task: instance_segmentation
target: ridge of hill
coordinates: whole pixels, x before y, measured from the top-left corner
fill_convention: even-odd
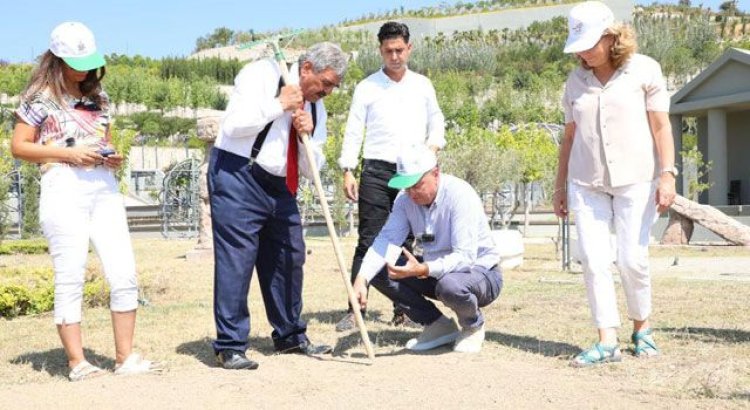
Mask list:
[[[375,34],[383,23],[389,20],[398,20],[408,25],[413,38],[432,37],[442,34],[475,30],[514,30],[524,28],[537,21],[546,21],[558,17],[564,17],[568,15],[568,11],[583,0],[552,1],[540,0],[536,2],[526,2],[497,9],[487,8],[487,11],[478,12],[463,8],[456,10],[465,12],[450,15],[430,16],[413,16],[408,14],[383,16],[383,18],[370,20],[362,23],[342,25],[339,29],[346,30],[363,30]],[[611,8],[617,20],[628,21],[632,19],[634,4],[632,0],[601,0]]]
[[[502,8],[479,12],[483,3],[499,4],[499,2],[483,1],[475,3],[468,3],[464,6],[478,4],[476,8],[459,8],[454,11],[465,14],[443,15],[436,17],[420,17],[412,10],[402,10],[402,15],[386,15],[381,19],[372,19],[362,23],[352,24],[345,22],[310,32],[320,31],[334,35],[355,36],[354,44],[368,43],[376,35],[379,28],[385,21],[394,20],[402,21],[409,26],[412,38],[417,39],[468,31],[515,30],[525,28],[537,21],[547,21],[557,17],[566,17],[570,9],[584,0],[539,0],[531,2],[527,1],[516,4],[504,4]],[[267,47],[262,44],[242,49],[237,46],[248,38],[249,33],[236,32],[228,45],[198,50],[187,57],[193,59],[216,58],[228,60],[253,61],[268,55]],[[624,21],[631,21],[634,9],[633,0],[601,0],[611,8],[617,19]],[[288,61],[294,60],[302,52],[300,48],[291,47],[284,50]],[[250,38],[261,37],[277,33],[257,34],[253,33]]]

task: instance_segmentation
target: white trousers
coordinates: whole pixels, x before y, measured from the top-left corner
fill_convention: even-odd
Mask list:
[[[651,283],[648,260],[648,247],[650,230],[657,217],[655,198],[655,183],[647,182],[615,188],[591,187],[570,183],[569,192],[569,205],[574,214],[581,259],[589,304],[594,323],[597,328],[612,328],[621,326],[610,263],[615,260],[620,272],[622,283],[626,297],[628,316],[631,320],[647,320],[652,310]],[[610,236],[613,230],[616,238],[616,255],[612,255]]]
[[[105,276],[110,288],[110,310],[117,312],[124,312],[136,309],[138,296],[135,265],[122,195],[118,192],[117,183],[111,171],[103,167],[88,169],[63,166],[56,166],[44,173],[41,180],[40,219],[43,232],[48,241],[55,274],[54,320],[56,324],[80,323],[84,283],[84,276],[90,241],[102,263]]]

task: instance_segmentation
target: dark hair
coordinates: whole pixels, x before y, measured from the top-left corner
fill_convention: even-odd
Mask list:
[[[402,37],[405,43],[409,43],[410,34],[408,26],[402,23],[394,22],[395,21],[390,21],[383,24],[380,28],[378,34],[378,39],[381,44],[386,40]]]
[[[48,50],[40,57],[40,61],[38,65],[32,72],[30,81],[22,95],[24,99],[30,99],[35,95],[47,89],[50,91],[52,99],[61,104],[63,103],[63,95],[66,94],[63,70],[65,66],[65,62]],[[104,67],[97,69],[89,70],[85,79],[79,85],[79,91],[98,105],[102,104],[100,93],[102,92],[101,81],[104,76],[106,71]]]

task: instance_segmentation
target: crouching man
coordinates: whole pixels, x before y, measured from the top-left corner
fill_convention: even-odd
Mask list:
[[[453,343],[453,351],[475,353],[480,351],[485,336],[483,315],[480,309],[492,303],[500,294],[503,282],[499,262],[499,254],[490,235],[490,228],[479,196],[468,183],[456,177],[440,173],[434,152],[421,144],[405,150],[398,158],[396,175],[388,181],[390,187],[404,190],[395,200],[392,212],[383,228],[365,255],[361,268],[353,286],[363,310],[367,306],[367,284],[371,285],[402,307],[409,318],[426,326],[419,336],[406,342],[409,350],[422,351]],[[418,258],[400,247],[411,230],[414,234],[423,255]],[[429,298],[438,300],[454,311],[458,319],[458,323],[444,315]],[[402,252],[406,263],[400,266],[394,266]]]

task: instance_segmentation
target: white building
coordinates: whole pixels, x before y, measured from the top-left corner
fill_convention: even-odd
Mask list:
[[[750,204],[750,161],[744,156],[750,154],[750,51],[734,48],[730,48],[707,68],[671,97],[670,117],[677,151],[682,149],[682,129],[681,125],[683,117],[695,117],[697,121],[698,147],[706,163],[710,161],[712,165],[708,174],[709,189],[701,194],[698,202],[715,206]],[[682,193],[687,182],[681,178],[678,182],[678,191]]]

